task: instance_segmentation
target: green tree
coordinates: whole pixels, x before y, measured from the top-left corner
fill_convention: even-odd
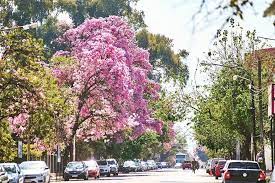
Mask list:
[[[48,148],[54,148],[53,138],[55,142],[57,129],[56,124],[57,121],[56,116],[57,110],[64,115],[70,105],[65,104],[64,92],[58,87],[57,82],[52,75],[50,70],[44,61],[43,52],[43,46],[42,41],[33,38],[30,34],[18,29],[6,33],[2,33],[0,37],[1,41],[0,45],[2,49],[2,56],[0,60],[0,74],[1,78],[0,85],[0,128],[6,129],[7,121],[8,119],[10,122],[10,128],[14,134],[12,135],[10,131],[4,131],[3,137],[9,137],[13,136],[15,140],[24,140],[24,143],[30,144],[35,142],[34,140],[39,139]],[[30,117],[26,121],[19,118],[20,114],[26,114]],[[7,147],[13,146],[13,141],[10,141]],[[0,140],[1,142],[5,142],[5,140]],[[12,153],[6,153],[8,154],[12,155]],[[17,117],[16,121],[13,120]]]
[[[174,82],[184,86],[188,80],[189,74],[188,70],[187,65],[183,63],[183,59],[184,59],[188,56],[188,52],[185,50],[180,50],[177,54],[173,49],[173,40],[163,35],[150,33],[145,29],[143,29],[137,33],[136,37],[138,45],[143,48],[149,50],[150,54],[150,62],[153,66],[152,77],[156,80],[160,82],[174,81]]]
[[[206,146],[210,150],[217,153],[226,152],[230,157],[234,154],[236,142],[236,138],[242,143],[242,158],[250,158],[250,144],[251,134],[253,130],[253,126],[251,110],[251,98],[249,86],[250,82],[246,80],[240,79],[236,81],[233,81],[233,76],[238,75],[248,79],[257,83],[255,73],[252,67],[248,67],[247,62],[251,62],[251,60],[246,58],[253,53],[253,48],[257,49],[261,47],[261,44],[255,40],[254,32],[249,32],[244,33],[242,28],[239,28],[232,24],[233,29],[229,30],[218,31],[214,49],[208,53],[210,65],[221,65],[222,67],[213,70],[213,66],[206,66],[205,69],[209,71],[209,77],[211,78],[212,84],[207,87],[206,97],[200,97],[197,101],[197,108],[194,119],[195,127],[196,137],[199,143]],[[232,31],[236,30],[240,31]]]

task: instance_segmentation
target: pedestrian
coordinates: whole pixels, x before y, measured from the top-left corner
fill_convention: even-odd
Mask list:
[[[217,178],[221,176],[221,172],[220,169],[221,169],[220,165],[217,161],[216,163],[215,170],[215,179],[219,179]]]
[[[195,173],[197,165],[197,163],[194,158],[192,162],[191,163],[192,168],[191,166],[193,172]]]

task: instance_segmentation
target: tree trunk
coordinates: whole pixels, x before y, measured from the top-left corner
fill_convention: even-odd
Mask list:
[[[250,148],[251,146],[251,140],[250,133],[247,137],[246,135],[246,138],[244,142],[243,147],[242,156],[241,156],[243,160],[250,160],[251,158]]]

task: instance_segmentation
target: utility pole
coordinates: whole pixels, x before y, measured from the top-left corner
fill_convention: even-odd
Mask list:
[[[260,136],[260,140],[261,152],[263,153],[263,157],[261,158],[263,158],[264,168],[265,166],[265,152],[264,135],[263,122],[263,118],[262,101],[262,90],[261,92],[262,86],[262,64],[260,59],[257,59],[258,65],[258,87],[259,95],[258,93],[259,100],[258,104],[259,110],[259,122]]]
[[[256,146],[256,138],[255,140],[256,134],[256,123],[255,106],[255,100],[254,89],[255,89],[253,80],[251,79],[250,93],[251,97],[251,114],[253,126],[252,136],[251,141],[252,141],[251,144],[251,160],[256,160],[257,147]]]

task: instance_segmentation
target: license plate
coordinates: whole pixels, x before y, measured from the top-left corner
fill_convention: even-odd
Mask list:
[[[78,177],[78,175],[72,175],[73,178]]]

